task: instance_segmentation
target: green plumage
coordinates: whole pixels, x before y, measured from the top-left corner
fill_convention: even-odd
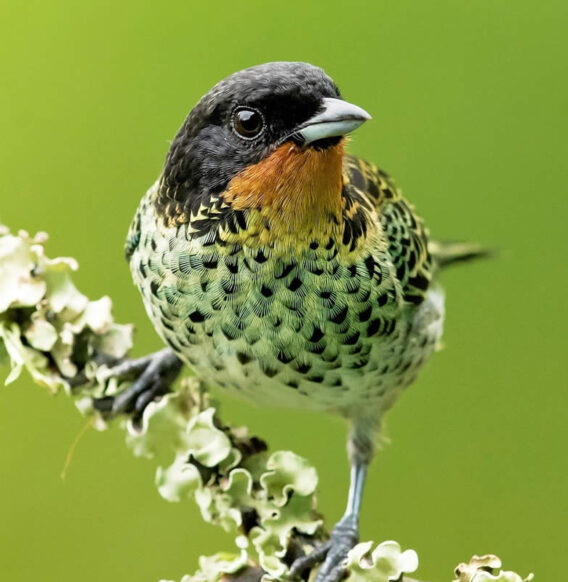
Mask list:
[[[202,379],[258,402],[336,411],[350,418],[372,414],[377,418],[391,405],[400,390],[411,382],[432,352],[441,335],[443,316],[443,294],[431,281],[436,266],[429,256],[427,235],[422,222],[388,176],[371,165],[351,157],[345,157],[343,195],[347,201],[343,229],[336,239],[316,242],[298,255],[286,257],[272,256],[270,248],[249,248],[223,241],[216,230],[196,238],[188,226],[166,227],[154,209],[157,185],[144,198],[132,226],[127,245],[134,279],[142,292],[146,308],[161,336]],[[359,252],[346,254],[343,235],[346,228],[359,233]]]

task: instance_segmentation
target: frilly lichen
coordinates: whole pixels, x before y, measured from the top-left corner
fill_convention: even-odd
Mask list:
[[[42,232],[31,238],[24,230],[15,235],[11,234],[6,227],[0,226],[0,337],[11,369],[5,384],[13,383],[26,368],[35,382],[54,391],[62,388],[69,391],[72,379],[83,375],[87,381],[93,380],[99,364],[113,362],[123,358],[132,346],[132,325],[117,325],[112,318],[110,298],[104,297],[96,301],[90,301],[73,284],[71,274],[78,266],[73,258],[50,259],[44,254],[44,245],[48,237]],[[91,396],[94,383],[90,381]],[[74,395],[81,395],[78,389]]]
[[[525,578],[521,578],[518,574],[510,571],[504,571],[501,569],[502,565],[501,561],[496,555],[486,555],[482,556],[473,556],[468,563],[462,563],[458,565],[455,571],[455,578],[452,582],[530,582],[534,578],[532,574]]]
[[[125,429],[127,445],[136,456],[156,459],[156,485],[161,496],[172,503],[192,498],[199,506],[203,519],[234,534],[234,551],[200,558],[198,572],[182,577],[182,582],[214,582],[224,580],[286,580],[291,560],[327,538],[322,517],[316,510],[317,475],[315,469],[304,459],[289,451],[269,453],[264,442],[248,435],[245,428],[232,428],[223,424],[214,405],[196,380],[188,378],[182,381],[178,389],[150,403],[136,423],[124,417],[119,424]],[[32,237],[22,231],[15,235],[0,225],[0,363],[9,365],[6,384],[13,383],[25,369],[37,384],[73,396],[82,412],[95,415],[92,399],[118,392],[123,386],[108,369],[126,357],[132,346],[132,326],[114,323],[111,301],[107,296],[92,302],[73,285],[71,274],[77,267],[76,260],[69,258],[48,259],[43,250],[48,236],[42,233]],[[361,543],[351,550],[346,561],[348,579],[354,582],[401,582],[418,567],[417,554],[411,550],[402,551],[397,542],[387,541],[377,545],[370,542]],[[501,571],[501,562],[494,556],[485,556],[457,566],[455,582],[528,582],[532,577],[524,579],[514,573]],[[106,420],[97,415],[98,427],[106,427]]]

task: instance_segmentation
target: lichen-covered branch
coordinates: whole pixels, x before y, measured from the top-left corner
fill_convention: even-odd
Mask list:
[[[162,497],[173,503],[188,499],[197,502],[204,520],[235,535],[235,547],[231,550],[200,559],[197,573],[183,577],[182,582],[285,580],[294,559],[310,551],[329,536],[316,507],[317,473],[308,461],[289,451],[269,452],[264,441],[248,434],[246,428],[229,427],[220,419],[217,408],[195,378],[186,378],[180,382],[178,389],[152,401],[138,419],[101,414],[93,405],[94,400],[120,393],[128,384],[128,380],[118,380],[115,366],[126,359],[132,346],[132,326],[115,324],[111,311],[111,301],[107,296],[92,302],[74,287],[71,276],[77,265],[73,258],[48,259],[44,252],[45,235],[11,234],[6,227],[0,227],[0,362],[9,366],[6,383],[14,382],[25,369],[36,383],[54,392],[63,391],[75,400],[82,413],[94,417],[98,429],[114,424],[126,431],[126,444],[135,455],[154,459],[157,463],[156,484]],[[418,558],[413,550],[403,551],[395,541],[359,543],[349,554],[347,568],[350,582],[418,582],[406,576],[417,570]],[[518,574],[501,570],[501,562],[494,556],[485,556],[457,566],[454,582],[524,582]]]

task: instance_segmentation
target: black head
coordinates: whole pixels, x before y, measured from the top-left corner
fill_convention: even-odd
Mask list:
[[[306,63],[296,62],[275,62],[257,66],[237,72],[218,83],[194,107],[176,136],[168,153],[156,202],[158,212],[171,224],[192,220],[192,216],[208,214],[208,218],[198,230],[209,228],[211,221],[218,221],[218,212],[223,206],[220,195],[235,176],[247,168],[259,163],[289,140],[302,148],[323,150],[337,144],[343,135],[357,127],[370,117],[365,111],[342,100],[338,88],[322,69]],[[214,206],[216,211],[205,212]]]
[[[195,191],[208,190],[211,194],[223,190],[232,177],[251,164],[257,163],[285,141],[296,139],[295,130],[322,108],[323,98],[340,98],[339,89],[322,69],[306,63],[294,62],[274,62],[253,67],[237,72],[218,83],[201,99],[191,112],[175,138],[167,157],[164,172],[164,179],[171,186],[184,186]],[[340,138],[330,138],[335,142]],[[319,148],[326,143],[318,143]]]

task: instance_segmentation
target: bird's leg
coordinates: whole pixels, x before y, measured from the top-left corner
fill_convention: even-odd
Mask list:
[[[334,527],[329,540],[312,551],[309,555],[299,558],[292,565],[289,573],[293,576],[298,576],[322,562],[314,582],[337,582],[343,578],[347,553],[359,542],[359,517],[365,480],[368,466],[373,454],[373,443],[374,429],[368,430],[370,426],[366,423],[362,425],[355,425],[349,437],[348,446],[351,463],[350,484],[347,505],[344,515]]]
[[[105,396],[94,400],[94,408],[104,414],[115,415],[123,412],[133,413],[135,417],[140,417],[147,405],[156,397],[167,393],[178,376],[183,365],[171,349],[167,348],[141,358],[127,360],[108,370],[106,377],[115,377],[120,380],[131,378],[134,380],[130,386],[118,394],[111,396]]]

